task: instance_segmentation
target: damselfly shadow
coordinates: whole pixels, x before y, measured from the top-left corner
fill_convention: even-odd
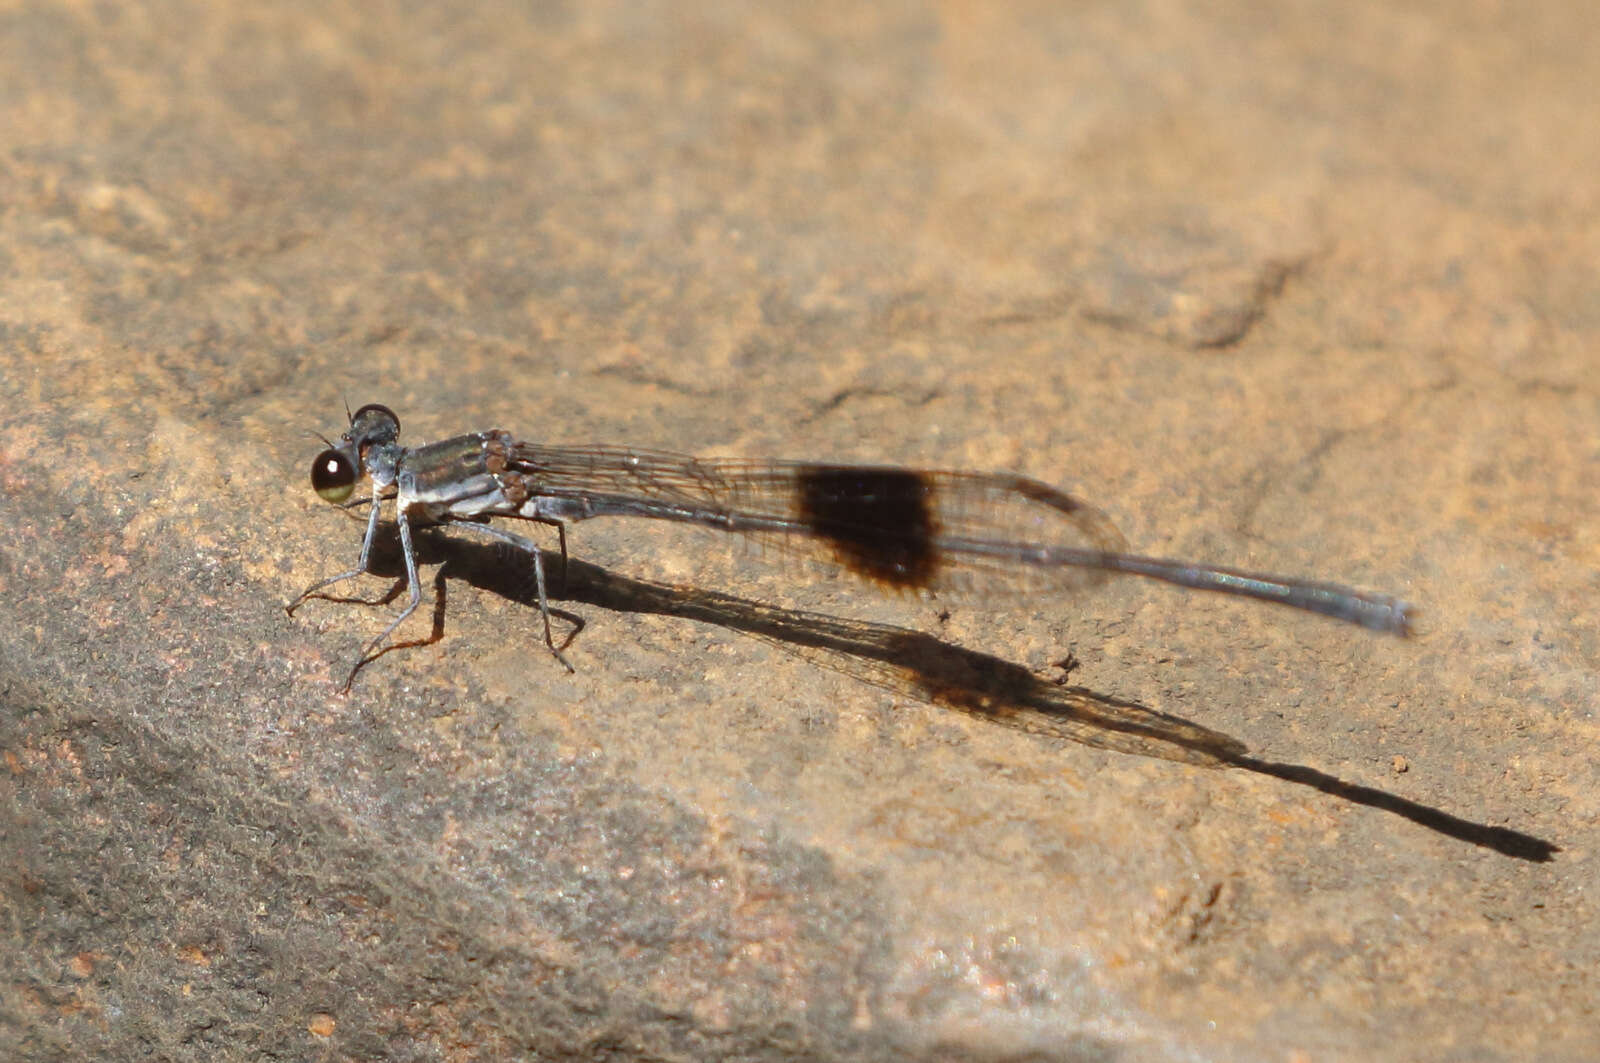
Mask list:
[[[1108,749],[1213,767],[1237,767],[1308,786],[1350,801],[1387,810],[1441,833],[1523,859],[1549,860],[1558,847],[1522,832],[1477,824],[1377,789],[1351,784],[1308,767],[1259,760],[1237,739],[1184,719],[1038,676],[1017,664],[898,627],[787,609],[709,591],[632,580],[568,558],[566,525],[603,516],[646,518],[702,527],[775,545],[779,554],[824,561],[869,583],[901,591],[1062,593],[1123,572],[1196,589],[1265,600],[1401,636],[1409,634],[1412,608],[1399,598],[1327,583],[1130,554],[1111,521],[1091,506],[1037,481],[1010,475],[764,460],[707,459],[606,445],[552,446],[522,442],[503,430],[472,433],[413,448],[400,445],[398,417],[374,403],[349,414],[349,429],[312,463],[312,487],[328,502],[347,507],[363,476],[373,484],[358,566],[315,584],[287,606],[292,611],[334,583],[391,567],[378,544],[382,502],[393,500],[403,580],[384,601],[408,590],[406,607],[364,650],[347,676],[345,688],[419,604],[418,551],[411,524],[468,530],[493,541],[489,553],[477,546],[468,577],[510,596],[527,598],[528,572],[550,654],[571,669],[551,633],[551,587],[541,549],[529,539],[488,523],[495,516],[552,525],[559,535],[559,597],[612,609],[668,614],[736,629],[885,688],[1025,731]],[[445,582],[440,568],[434,638],[441,634]],[[456,556],[474,544],[454,542]]]
[[[1395,814],[1437,833],[1523,860],[1547,862],[1559,848],[1533,835],[1466,819],[1377,788],[1350,783],[1311,767],[1259,758],[1238,738],[1171,714],[1065,682],[1060,675],[1042,676],[1019,664],[906,628],[781,607],[710,590],[631,578],[577,559],[570,559],[564,590],[557,579],[558,600],[625,614],[651,614],[695,621],[756,637],[818,665],[908,698],[958,711],[1047,740],[1062,740],[1116,752],[1215,768],[1237,768],[1315,789],[1338,799]],[[448,582],[459,580],[515,603],[537,605],[537,583],[514,547],[461,540],[438,529],[423,529],[413,541],[418,563],[435,566],[433,625],[428,637],[406,645],[432,644],[443,637]],[[404,592],[406,568],[396,534],[379,534],[370,559],[372,574],[394,580],[388,600]]]

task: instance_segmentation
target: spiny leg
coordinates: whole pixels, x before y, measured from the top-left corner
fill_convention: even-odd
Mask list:
[[[397,508],[396,521],[400,537],[409,593],[408,603],[398,616],[375,638],[367,644],[348,674],[343,690],[348,693],[356,675],[363,666],[380,654],[374,653],[388,638],[417,608],[422,599],[414,550],[408,518],[403,510]],[[363,563],[366,559],[366,549],[363,550]]]
[[[531,555],[535,577],[538,603],[543,623],[546,645],[554,657],[572,674],[577,670],[566,658],[554,642],[548,600],[546,578],[541,549],[531,540],[489,525],[472,522],[456,522],[450,526],[463,530],[469,530],[512,546]],[[565,531],[564,524],[553,522],[557,524],[560,533],[563,561],[562,577],[564,583],[566,566]]]
[[[560,586],[561,594],[566,595],[568,587],[568,562],[569,558],[566,535],[566,522],[562,520],[548,521],[557,528],[561,559]]]
[[[567,543],[567,520],[545,517],[530,518],[535,522],[555,527],[557,531],[561,565],[559,576],[559,592],[564,596],[568,588],[568,567],[569,557]],[[502,533],[517,539],[522,548],[532,550],[537,554],[537,548],[530,542],[511,535],[511,533]]]
[[[379,521],[380,512],[379,497],[375,488],[371,503],[371,509],[358,563],[355,568],[315,583],[309,587],[285,607],[287,614],[292,615],[299,606],[325,588],[334,584],[366,573]]]

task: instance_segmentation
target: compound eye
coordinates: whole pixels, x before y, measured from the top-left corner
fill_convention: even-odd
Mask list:
[[[351,425],[369,423],[373,425],[386,421],[393,427],[388,428],[388,433],[391,438],[398,436],[400,425],[397,415],[388,407],[378,403],[371,403],[361,406],[351,417]]]
[[[356,468],[348,458],[337,450],[330,449],[319,454],[312,464],[311,483],[314,490],[325,501],[336,504],[346,501],[352,494],[358,477]]]

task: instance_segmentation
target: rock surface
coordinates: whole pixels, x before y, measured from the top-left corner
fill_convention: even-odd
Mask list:
[[[1600,964],[1600,728],[1596,721],[1600,580],[1600,221],[1592,75],[1600,8],[1483,3],[851,5],[133,3],[91,6],[43,1],[0,16],[0,865],[0,1054],[9,1059],[905,1058],[1019,1060],[1593,1059]],[[475,545],[424,537],[426,606],[390,652],[338,692],[351,657],[397,607],[282,603],[355,559],[361,528],[307,490],[315,432],[337,434],[345,402],[392,405],[413,441],[498,425],[538,440],[1019,470],[1102,506],[1139,551],[1334,579],[1411,597],[1425,622],[1412,640],[1128,580],[1073,600],[880,600],[649,527],[598,523],[573,529],[573,676],[547,658],[522,574]],[[1063,739],[917,700],[861,651],[816,656],[820,613],[867,646],[913,637],[923,663],[1045,700]],[[397,571],[390,548],[361,589],[378,595]]]

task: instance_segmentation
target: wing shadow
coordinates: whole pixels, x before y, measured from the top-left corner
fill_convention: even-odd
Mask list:
[[[1215,768],[1236,768],[1311,788],[1338,799],[1394,814],[1442,835],[1528,862],[1548,862],[1561,849],[1550,841],[1512,829],[1475,822],[1378,788],[1348,782],[1307,766],[1260,759],[1235,737],[1142,705],[1036,675],[1022,665],[947,642],[925,633],[881,624],[783,608],[722,593],[634,579],[576,559],[568,560],[564,587],[559,557],[548,557],[552,600],[584,604],[619,612],[649,613],[699,621],[761,638],[813,662],[902,695],[971,714],[1014,729],[1109,750]],[[442,638],[446,574],[513,601],[536,607],[537,595],[528,558],[507,546],[462,540],[435,529],[419,529],[415,535],[418,561],[445,564],[434,580],[437,594],[432,641]],[[404,577],[395,535],[379,535],[370,570],[379,576]],[[581,618],[551,610],[581,627]]]

